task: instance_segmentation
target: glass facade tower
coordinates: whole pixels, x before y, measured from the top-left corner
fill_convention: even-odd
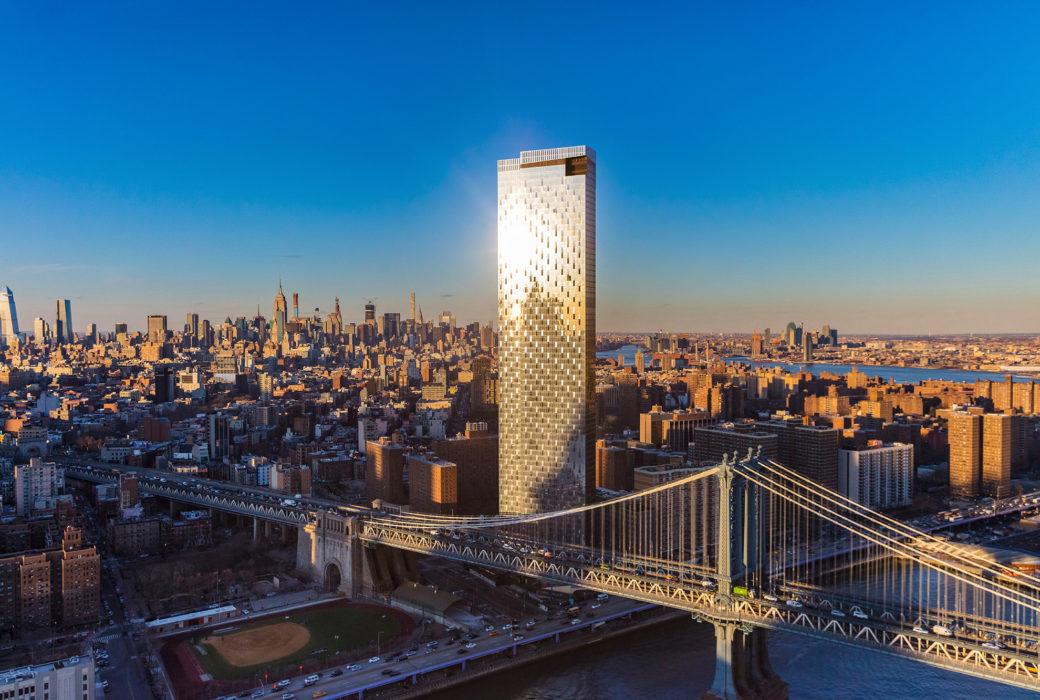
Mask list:
[[[72,343],[74,340],[71,307],[71,301],[66,299],[60,299],[56,301],[56,315],[55,336],[57,343]]]
[[[521,152],[519,158],[498,161],[499,436],[500,443],[499,505],[502,513],[530,513],[554,511],[581,505],[591,498],[594,482],[595,400],[594,396],[596,176],[594,150],[582,146]]]
[[[9,345],[19,334],[19,330],[14,296],[9,287],[5,287],[3,293],[0,293],[0,346]]]

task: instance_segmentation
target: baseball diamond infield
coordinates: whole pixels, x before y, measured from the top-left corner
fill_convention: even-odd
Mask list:
[[[302,625],[294,622],[278,622],[270,624],[206,637],[201,640],[202,644],[207,645],[230,665],[238,668],[252,666],[277,660],[292,654],[302,648],[310,641],[311,635],[310,631]]]

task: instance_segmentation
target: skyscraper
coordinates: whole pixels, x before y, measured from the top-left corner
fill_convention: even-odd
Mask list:
[[[191,338],[196,339],[199,337],[199,314],[191,312],[187,314],[187,323],[186,332]]]
[[[287,311],[286,299],[283,293],[281,281],[280,280],[278,292],[274,301],[274,334],[276,343],[281,344],[284,338],[285,327]]]
[[[762,335],[756,331],[752,333],[751,342],[751,353],[752,357],[760,357],[763,353],[763,340]]]
[[[71,301],[66,299],[62,300],[60,299],[56,301],[56,315],[55,338],[58,343],[69,343],[73,342],[73,331],[71,309]]]
[[[409,316],[410,320],[415,321],[416,318],[415,313],[415,292],[410,292],[410,314]]]
[[[796,344],[796,326],[792,320],[786,325],[784,336],[784,342],[790,347],[794,347]]]
[[[166,315],[149,315],[147,318],[147,333],[149,342],[156,343],[162,343],[166,341],[167,321]]]
[[[48,344],[50,340],[50,330],[45,320],[41,317],[36,317],[34,320],[34,337],[36,344],[41,345]]]
[[[949,467],[950,495],[954,498],[975,498],[979,494],[981,475],[982,416],[961,411],[952,411],[948,417],[948,440],[950,452]]]
[[[504,513],[532,513],[563,509],[584,503],[591,495],[594,484],[595,396],[594,392],[596,179],[594,150],[582,146],[521,152],[519,158],[498,161],[498,220],[500,467],[500,511]]]
[[[14,339],[18,337],[19,331],[15,302],[13,293],[9,287],[5,287],[3,292],[0,296],[0,346],[4,346],[10,344]]]
[[[983,416],[980,481],[982,494],[996,498],[1005,498],[1010,495],[1010,476],[1011,472],[1014,422],[1021,417],[1010,414],[1002,414],[988,413]]]

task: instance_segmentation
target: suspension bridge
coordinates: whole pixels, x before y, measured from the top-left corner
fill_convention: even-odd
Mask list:
[[[658,487],[607,501],[552,513],[487,517],[452,517],[376,510],[354,521],[347,534],[370,547],[384,545],[689,611],[695,620],[712,624],[716,633],[716,670],[713,685],[703,698],[787,698],[787,686],[770,667],[766,634],[776,629],[865,648],[1005,684],[1040,691],[1040,578],[999,566],[973,552],[867,508],[817,484],[785,466],[749,453]]]

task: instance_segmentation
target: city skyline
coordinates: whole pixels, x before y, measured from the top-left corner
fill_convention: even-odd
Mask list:
[[[567,58],[598,66],[563,99],[554,76],[560,58],[533,49],[524,61],[483,41],[502,25],[533,36],[546,18],[538,12],[476,11],[467,33],[420,8],[405,22],[374,9],[307,14],[260,7],[248,19],[211,7],[201,23],[191,15],[140,7],[117,16],[102,8],[66,8],[61,20],[36,5],[4,8],[0,36],[12,77],[0,90],[8,109],[0,118],[0,217],[7,233],[0,280],[17,292],[23,318],[49,317],[54,298],[66,298],[102,328],[157,312],[179,319],[191,310],[211,319],[269,304],[270,288],[279,275],[324,310],[334,297],[391,299],[403,310],[411,288],[426,300],[445,298],[460,318],[494,317],[494,158],[549,143],[597,143],[600,156],[600,211],[599,326],[604,330],[688,329],[709,332],[762,328],[797,311],[810,326],[838,317],[849,333],[1031,332],[1040,328],[1033,300],[1040,292],[1029,263],[1040,251],[1035,89],[1025,80],[1038,63],[1030,44],[1036,14],[912,11],[891,24],[883,11],[855,17],[847,7],[807,14],[762,8],[751,25],[723,10],[689,10],[662,24],[656,17],[553,8],[556,23],[585,23],[606,41],[557,48]],[[417,257],[406,286],[375,263],[403,250]],[[64,21],[83,29],[56,43],[48,40]],[[998,270],[982,284],[965,284],[981,270]],[[232,30],[238,39],[233,54],[221,48]],[[627,41],[643,43],[638,56],[620,49]],[[272,45],[282,46],[293,61],[286,67]],[[920,275],[922,265],[940,266],[942,274]],[[887,46],[884,61],[873,51],[877,41]],[[392,26],[392,52],[380,44]]]
[[[628,335],[649,337],[659,334],[673,335],[682,334],[706,336],[761,336],[763,331],[770,331],[774,338],[785,337],[786,331],[783,323],[789,316],[774,318],[774,325],[718,331],[671,327],[635,330],[629,329],[597,329],[596,336]],[[251,322],[257,318],[263,319],[269,329],[276,333],[279,314],[279,300],[284,308],[285,300],[279,281],[279,289],[272,297],[275,301],[274,314],[265,313],[262,301],[243,313],[218,311],[211,317],[202,315],[196,311],[187,311],[185,317],[197,324],[203,320],[217,327],[225,320],[233,323],[239,317]],[[386,311],[398,306],[373,303],[374,299],[360,297],[361,310],[354,315],[340,313],[340,297],[333,297],[333,306],[299,307],[299,318],[338,316],[343,324],[363,324],[370,313],[380,315],[391,312],[401,317],[401,311]],[[1011,337],[1036,335],[1025,331],[996,331],[990,332],[956,331],[943,333],[921,332],[889,333],[842,331],[842,336],[864,338],[985,337]],[[149,336],[149,323],[152,318],[172,318],[171,313],[147,313],[144,322],[139,325],[123,317],[113,323],[111,328],[105,328],[93,320],[83,321],[82,329],[73,325],[72,332],[81,339],[95,331],[101,334],[111,334],[114,329],[125,325],[129,334],[139,332],[145,337]],[[7,314],[11,313],[17,324],[17,308],[22,305],[14,299],[15,293],[8,287],[1,296],[4,300],[0,322],[7,323]],[[451,309],[451,299],[455,295],[441,295],[437,312],[426,311],[426,319],[431,322],[447,313],[455,320],[460,316]],[[44,321],[50,336],[54,334],[56,316],[65,308],[71,317],[71,302],[67,299],[57,299],[57,312],[51,312],[51,317],[36,316],[33,321]],[[497,318],[463,318],[458,325],[463,326],[475,323],[488,325],[498,331]],[[39,337],[39,332],[19,323],[19,335],[26,339],[34,336]],[[786,320],[786,326],[815,332],[813,324]],[[415,304],[416,292],[409,292],[410,306],[415,308],[421,322],[423,306]],[[184,328],[174,319],[169,327],[170,332],[181,332]],[[819,326],[834,333],[838,331],[825,321]],[[296,318],[283,308],[285,322]],[[296,298],[301,292],[291,292]]]
[[[497,5],[204,4],[0,6],[0,339],[0,697],[152,698],[311,697],[695,697],[701,700],[786,700],[797,697],[1020,697],[1040,691],[1040,284],[1040,99],[1039,6],[897,5],[844,6],[547,4]]]

